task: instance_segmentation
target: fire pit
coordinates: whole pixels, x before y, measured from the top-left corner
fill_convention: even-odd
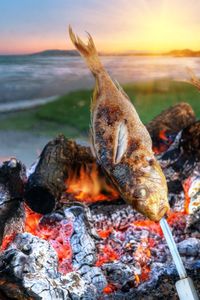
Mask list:
[[[117,192],[98,165],[89,148],[68,140],[64,136],[60,136],[46,145],[37,163],[25,174],[25,167],[15,159],[2,163],[0,170],[0,207],[1,223],[0,284],[0,299],[57,299],[61,300],[68,299],[179,299],[174,286],[178,276],[159,224],[144,218],[141,214],[135,211],[120,198]],[[200,149],[200,122],[195,121],[194,113],[188,104],[179,104],[167,110],[147,125],[153,141],[153,146],[167,179],[171,209],[168,214],[167,219],[189,275],[193,280],[196,288],[200,293]],[[170,128],[170,125],[174,112],[177,117]]]

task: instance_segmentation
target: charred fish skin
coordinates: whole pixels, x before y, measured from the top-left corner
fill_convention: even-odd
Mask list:
[[[101,63],[92,38],[89,34],[88,44],[84,44],[80,38],[73,33],[70,26],[69,31],[70,37],[74,45],[86,61],[88,66],[95,78],[95,87],[91,107],[91,132],[93,149],[97,159],[118,189],[122,198],[130,204],[138,211],[153,221],[159,221],[165,214],[169,208],[167,193],[167,186],[165,177],[152,151],[152,142],[149,134],[146,128],[141,121],[132,103],[121,87],[113,82],[109,75]]]

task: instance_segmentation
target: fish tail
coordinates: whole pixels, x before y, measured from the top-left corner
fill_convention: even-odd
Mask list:
[[[84,58],[89,68],[94,75],[96,75],[103,70],[103,67],[101,63],[93,40],[90,34],[88,32],[88,43],[86,44],[77,36],[74,33],[70,25],[69,28],[69,33],[71,40],[76,48],[79,52]]]

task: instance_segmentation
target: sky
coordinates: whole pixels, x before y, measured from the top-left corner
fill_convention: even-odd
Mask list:
[[[80,37],[86,40],[86,31],[92,35],[98,50],[104,52],[143,51],[150,51],[163,52],[175,49],[182,49],[189,48],[195,50],[200,50],[200,0],[87,0],[0,0],[0,54],[19,54],[36,52],[48,49],[73,49],[67,30],[69,23]]]

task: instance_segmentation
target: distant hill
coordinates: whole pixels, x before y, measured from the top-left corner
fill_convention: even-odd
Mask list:
[[[200,49],[199,51],[195,51],[188,49],[185,49],[181,50],[174,50],[167,52],[152,52],[133,50],[121,52],[108,52],[110,53],[103,52],[99,52],[100,57],[101,56],[164,56],[185,57],[200,57]],[[65,50],[51,49],[49,50],[45,50],[43,51],[30,54],[10,55],[0,55],[1,56],[43,56],[41,57],[50,56],[54,57],[59,56],[66,56],[73,57],[80,56],[77,50]]]
[[[178,57],[200,57],[200,51],[195,51],[188,49],[184,49],[182,50],[173,50],[167,53],[164,54],[166,55]]]
[[[73,50],[60,50],[55,49],[51,50],[47,50],[31,54],[29,55],[32,56],[80,56],[78,52],[79,51]]]

